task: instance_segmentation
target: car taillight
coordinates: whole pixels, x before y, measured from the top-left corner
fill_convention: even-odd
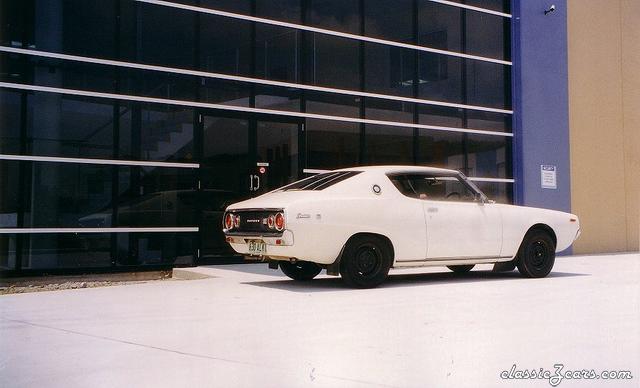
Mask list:
[[[284,230],[285,226],[285,221],[283,213],[277,213],[274,221],[276,230],[280,231]]]
[[[224,220],[224,225],[225,229],[229,230],[233,228],[234,224],[234,216],[230,213],[226,213]]]
[[[267,225],[269,229],[274,229],[275,225],[275,216],[273,215],[269,215],[267,219]]]
[[[235,215],[234,218],[234,226],[235,228],[239,228],[240,226],[240,217],[239,215]]]

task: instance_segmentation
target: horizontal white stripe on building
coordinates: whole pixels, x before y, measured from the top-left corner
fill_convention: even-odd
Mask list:
[[[184,168],[195,169],[200,167],[199,163],[185,163],[163,162],[144,161],[122,160],[83,158],[73,158],[63,157],[41,156],[20,155],[4,154],[0,154],[0,160],[28,161],[43,162],[69,163],[82,164],[110,165],[129,166],[157,167],[174,168]]]
[[[513,137],[512,133],[497,132],[493,131],[430,125],[357,118],[316,114],[299,112],[283,111],[209,103],[138,96],[120,94],[96,92],[83,90],[69,89],[12,83],[0,82],[0,88],[5,88],[63,94],[87,97],[104,98],[128,101],[174,105],[201,108],[273,115],[333,121],[357,123],[397,127],[426,129],[447,132],[452,132],[494,136],[503,137]]]
[[[0,228],[0,234],[36,234],[59,233],[174,233],[195,232],[199,232],[199,227],[119,227],[112,228]]]
[[[0,46],[0,52],[4,52],[50,58],[126,68],[141,70],[145,70],[215,79],[259,84],[263,85],[314,91],[318,92],[347,95],[396,101],[461,109],[465,109],[505,114],[513,114],[512,110],[503,109],[433,100],[389,95],[351,90],[269,80],[264,79],[185,69],[169,67],[95,58],[13,47]]]
[[[457,52],[398,42],[330,30],[293,23],[280,21],[235,13],[213,9],[176,3],[160,0],[134,0],[138,2],[180,9],[248,21],[261,23],[328,35],[367,42],[402,48],[451,56],[505,65],[512,65],[511,61],[502,60],[498,59],[461,53]],[[447,5],[451,5],[460,6],[461,4],[447,1]],[[472,9],[469,6],[464,8]],[[482,9],[477,7],[474,8]]]

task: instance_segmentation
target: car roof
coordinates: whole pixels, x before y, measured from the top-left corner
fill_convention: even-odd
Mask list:
[[[459,174],[459,171],[447,169],[425,166],[397,165],[384,165],[380,166],[362,166],[339,169],[334,171],[365,171],[363,172],[373,171],[382,173],[386,174],[393,173],[444,173]]]

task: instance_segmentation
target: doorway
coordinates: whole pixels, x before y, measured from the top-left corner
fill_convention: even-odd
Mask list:
[[[245,115],[241,116],[201,115],[201,134],[202,156],[200,166],[200,252],[199,261],[210,263],[223,262],[239,258],[225,241],[221,226],[225,208],[230,204],[260,195],[299,179],[304,165],[302,149],[302,135],[303,125],[301,121],[278,117]]]

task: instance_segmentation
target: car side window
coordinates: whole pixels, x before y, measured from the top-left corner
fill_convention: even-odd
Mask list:
[[[402,174],[390,176],[391,180],[401,193],[409,197],[418,199],[442,201],[463,202],[473,202],[476,198],[475,192],[470,188],[456,176],[451,175],[421,174]]]

